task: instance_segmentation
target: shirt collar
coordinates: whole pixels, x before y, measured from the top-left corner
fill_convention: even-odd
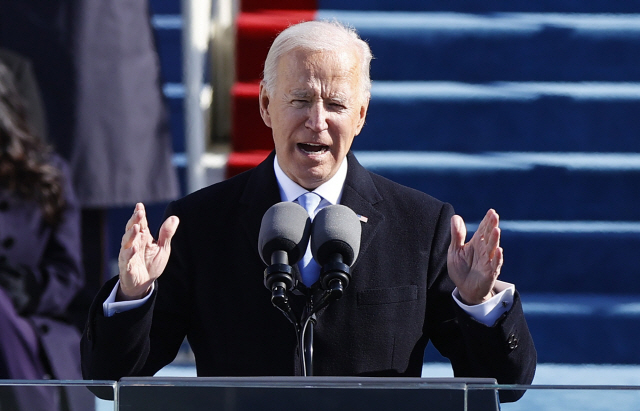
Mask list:
[[[324,183],[313,191],[331,204],[339,204],[342,194],[343,188],[347,173],[347,158],[345,157],[336,174],[328,181]],[[301,195],[309,191],[290,179],[279,166],[276,155],[274,159],[274,169],[280,191],[280,196],[283,201],[294,201]]]

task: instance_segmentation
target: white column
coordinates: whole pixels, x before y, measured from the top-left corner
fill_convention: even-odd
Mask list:
[[[187,192],[193,192],[206,185],[205,167],[202,160],[206,147],[206,132],[203,105],[203,96],[206,89],[203,83],[204,77],[204,64],[207,54],[210,37],[211,13],[211,0],[182,0],[183,29],[182,33],[183,63],[183,81],[185,89],[184,105],[185,125],[185,140],[187,159]]]

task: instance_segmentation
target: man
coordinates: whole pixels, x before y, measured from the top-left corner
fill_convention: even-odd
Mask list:
[[[265,63],[265,72],[260,91],[260,113],[273,132],[275,152],[253,170],[206,188],[170,204],[156,244],[151,237],[142,204],[137,205],[124,233],[119,260],[120,277],[109,282],[97,297],[83,339],[83,370],[87,379],[117,379],[126,375],[151,375],[173,360],[184,337],[188,337],[200,376],[300,375],[294,327],[270,302],[271,293],[263,287],[263,268],[257,245],[262,216],[275,202],[296,200],[299,195],[312,191],[321,197],[319,207],[339,203],[349,207],[363,218],[360,253],[352,268],[352,280],[343,297],[319,312],[314,334],[314,375],[421,376],[424,349],[429,341],[451,361],[456,376],[496,378],[502,384],[529,384],[535,371],[536,354],[517,294],[511,285],[497,281],[503,261],[497,212],[489,210],[470,242],[465,244],[466,230],[461,217],[455,216],[450,205],[366,171],[349,151],[353,140],[364,126],[369,98],[369,48],[354,32],[335,23],[309,22],[287,28],[274,42]],[[293,275],[307,287],[318,279],[317,269],[301,274],[296,266]],[[501,400],[517,400],[519,393],[505,392]]]

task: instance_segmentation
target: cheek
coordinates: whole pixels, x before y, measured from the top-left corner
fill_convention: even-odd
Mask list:
[[[342,147],[349,147],[353,140],[358,129],[357,124],[352,121],[352,118],[343,119],[343,117],[342,121],[334,123],[335,125],[335,135],[340,137],[339,145]]]
[[[297,109],[290,109],[282,112],[279,117],[279,124],[281,129],[286,130],[292,130],[298,127],[306,122],[306,117],[303,110]]]

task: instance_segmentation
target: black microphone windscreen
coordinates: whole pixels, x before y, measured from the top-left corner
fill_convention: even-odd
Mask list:
[[[287,252],[289,261],[289,264],[294,264],[301,259],[305,252],[308,245],[311,227],[311,222],[307,212],[303,207],[296,203],[290,202],[281,202],[270,207],[264,215],[262,219],[259,235],[258,246],[258,250],[261,257],[265,264],[270,265],[272,253],[279,250]]]
[[[312,228],[311,239],[311,247],[314,258],[321,266],[328,262],[333,254],[338,253],[342,255],[344,263],[351,266],[357,257],[359,252],[361,237],[361,224],[359,219],[355,212],[348,207],[343,205],[330,205],[319,211],[314,220]]]

